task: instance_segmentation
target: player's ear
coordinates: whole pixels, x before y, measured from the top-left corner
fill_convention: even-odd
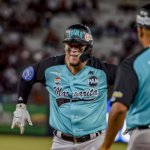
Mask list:
[[[143,29],[139,27],[137,27],[138,34],[139,40],[142,44],[143,42],[142,43],[143,40],[143,35],[144,37]]]
[[[139,37],[143,37],[143,32],[142,28],[138,27],[137,29]]]

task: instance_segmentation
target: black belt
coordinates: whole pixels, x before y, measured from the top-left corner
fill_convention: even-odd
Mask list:
[[[137,127],[139,130],[146,129],[150,128],[150,125],[146,125],[148,126],[139,126]]]
[[[83,137],[74,137],[73,135],[67,134],[61,132],[61,137],[63,140],[70,141],[76,143],[80,143],[85,142],[91,139],[90,136],[90,134],[82,136]],[[97,133],[100,133],[101,135],[102,131],[99,131],[95,133],[96,137],[100,135]],[[55,130],[54,131],[55,136],[57,136],[57,132],[59,131]]]
[[[146,125],[148,126],[140,126],[133,128],[129,130],[126,129],[123,133],[123,135],[127,134],[128,132],[130,135],[130,131],[131,131],[135,129],[143,130],[144,129],[150,129],[150,125]]]

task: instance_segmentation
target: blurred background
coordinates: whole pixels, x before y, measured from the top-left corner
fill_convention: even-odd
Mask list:
[[[28,109],[34,125],[32,128],[27,125],[24,135],[20,138],[19,134],[20,130],[16,128],[13,130],[10,129],[13,115],[17,101],[17,85],[19,74],[27,67],[45,58],[64,53],[64,47],[62,43],[64,33],[68,26],[73,24],[80,23],[87,25],[91,30],[94,40],[93,55],[101,60],[106,61],[109,63],[119,65],[123,59],[139,51],[142,47],[138,40],[136,28],[134,26],[137,10],[141,6],[149,2],[149,0],[91,0],[0,0],[0,150],[7,150],[11,148],[11,150],[22,149],[26,145],[25,149],[41,149],[43,150],[50,149],[53,129],[48,125],[49,111],[49,104],[48,93],[44,87],[44,86],[38,83],[34,85],[28,100]],[[122,131],[116,136],[116,141],[124,142],[128,142],[129,136],[122,137]],[[121,143],[117,143],[113,145],[112,149],[126,149],[126,144]],[[108,99],[110,98],[112,89],[111,88],[108,94]],[[107,117],[109,113],[109,99],[108,104]]]

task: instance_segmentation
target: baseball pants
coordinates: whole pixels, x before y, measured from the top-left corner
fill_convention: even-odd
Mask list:
[[[103,133],[95,138],[85,142],[79,144],[75,144],[74,142],[67,141],[62,139],[55,136],[54,135],[53,142],[51,150],[97,150],[102,144],[104,140],[105,136],[105,132],[103,132]]]
[[[140,130],[137,128],[136,128],[129,132],[130,134],[130,140],[128,144],[127,150],[150,150],[150,129],[144,129]]]

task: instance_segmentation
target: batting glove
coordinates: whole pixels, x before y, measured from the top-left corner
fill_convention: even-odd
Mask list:
[[[31,125],[33,125],[31,121],[30,116],[26,108],[26,105],[22,103],[21,104],[17,104],[16,107],[16,111],[15,109],[12,125],[11,129],[12,127],[12,129],[16,126],[20,128],[21,135],[22,133],[23,135],[25,128],[24,129],[25,126],[25,122],[27,121],[29,125],[33,126]]]

